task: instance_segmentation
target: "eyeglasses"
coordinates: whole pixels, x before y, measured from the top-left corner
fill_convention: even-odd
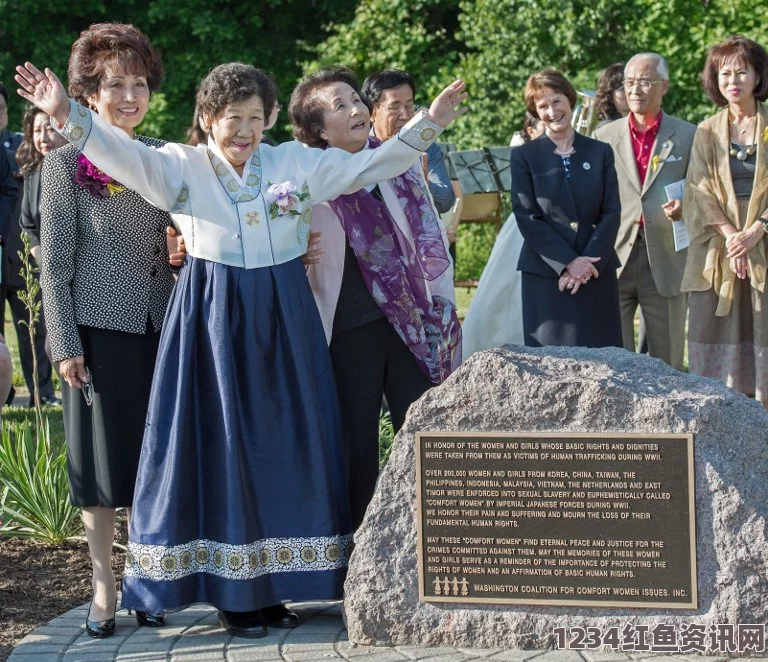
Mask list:
[[[642,91],[648,91],[651,87],[660,83],[660,79],[653,80],[641,78],[642,79],[628,79],[624,80],[623,84],[624,90],[629,90],[633,89],[637,84]]]
[[[388,113],[394,115],[400,115],[404,110],[409,115],[414,114],[415,110],[415,105],[412,103],[402,105],[404,104],[392,104],[384,107],[384,110]]]

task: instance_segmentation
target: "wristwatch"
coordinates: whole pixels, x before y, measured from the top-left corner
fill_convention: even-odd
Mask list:
[[[760,216],[756,219],[762,223],[764,232],[768,234],[768,218],[767,218],[763,216]]]

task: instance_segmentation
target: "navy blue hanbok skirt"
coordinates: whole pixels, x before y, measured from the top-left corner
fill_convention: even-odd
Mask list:
[[[135,493],[123,587],[123,607],[148,610],[171,609],[202,601],[228,611],[250,611],[288,600],[340,599],[352,537],[337,398],[330,360],[321,321],[300,259],[279,265],[248,270],[188,257],[172,296],[160,342]]]

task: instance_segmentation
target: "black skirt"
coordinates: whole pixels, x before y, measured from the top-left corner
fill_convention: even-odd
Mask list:
[[[526,345],[536,347],[550,345],[596,347],[614,346],[623,347],[621,329],[617,279],[615,270],[608,269],[597,278],[582,286],[574,296],[569,291],[559,292],[557,279],[526,272],[522,273],[523,326]]]
[[[84,326],[78,327],[83,347],[86,366],[90,369],[93,388],[93,403],[88,406],[81,390],[70,387],[62,380],[62,393],[71,503],[76,506],[117,508],[132,506],[134,489],[160,333],[152,331],[150,325],[144,335]]]

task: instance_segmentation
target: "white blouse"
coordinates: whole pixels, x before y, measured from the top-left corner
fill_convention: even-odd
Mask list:
[[[307,147],[295,140],[275,147],[262,144],[245,165],[242,177],[238,175],[212,140],[206,145],[191,146],[169,143],[160,148],[152,148],[132,139],[123,131],[107,124],[95,113],[71,100],[69,118],[59,132],[80,149],[93,164],[122,184],[137,192],[155,206],[171,213],[174,224],[184,237],[188,255],[233,266],[251,268],[281,264],[306,253],[312,214],[312,206],[401,174],[413,164],[443,130],[429,120],[424,112],[415,117],[393,138],[375,150],[366,150],[353,154],[337,148],[320,149]],[[294,191],[290,208],[282,210],[267,192],[274,183]]]

